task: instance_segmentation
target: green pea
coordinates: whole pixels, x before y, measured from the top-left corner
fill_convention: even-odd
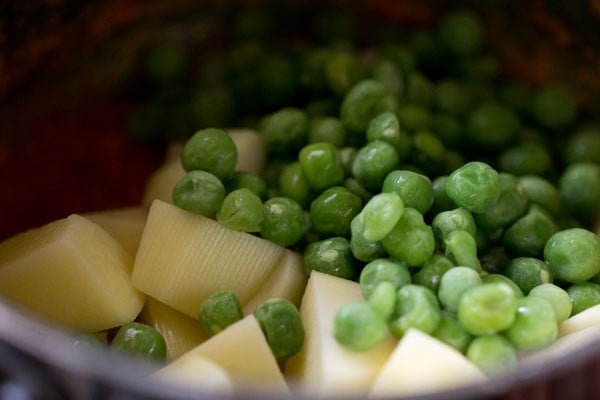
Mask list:
[[[437,83],[435,90],[435,104],[438,109],[444,112],[455,115],[464,115],[472,108],[472,98],[468,89],[465,85],[458,81],[450,79],[445,79]]]
[[[344,146],[346,142],[346,133],[343,125],[339,119],[334,117],[320,117],[312,120],[309,125],[308,136],[308,143],[328,142],[334,145],[335,147],[340,148]]]
[[[387,236],[381,240],[382,245],[389,255],[404,262],[409,266],[417,266],[422,264],[432,256],[435,248],[435,239],[431,227],[424,222],[422,214],[416,210],[411,208],[405,208],[404,212],[398,222]]]
[[[492,376],[517,370],[519,361],[515,347],[508,339],[498,334],[491,334],[479,336],[473,339],[466,351],[467,358],[483,371],[487,376]]]
[[[352,175],[368,190],[375,191],[380,189],[387,174],[396,169],[399,164],[399,158],[398,153],[392,145],[386,142],[380,140],[376,140],[366,144],[358,150],[352,165]]]
[[[173,204],[187,211],[206,216],[213,216],[219,209],[225,197],[225,189],[221,181],[215,176],[208,172],[200,170],[194,170],[186,173],[182,179],[173,187],[172,198]]]
[[[525,193],[530,203],[536,204],[548,211],[551,215],[555,217],[561,214],[562,210],[562,203],[558,189],[554,184],[545,178],[534,175],[525,175],[518,178],[521,187]]]
[[[509,251],[519,256],[542,257],[544,247],[549,238],[555,233],[559,231],[559,227],[549,213],[539,206],[532,204],[529,208],[528,212],[517,220],[509,227],[504,232],[502,238],[503,243]]]
[[[483,43],[484,35],[484,29],[481,21],[476,14],[470,11],[462,10],[457,10],[445,15],[440,23],[440,37],[445,47],[455,54],[462,55],[473,54],[480,48]]]
[[[401,129],[399,121],[397,117],[393,112],[387,111],[372,119],[368,125],[366,134],[367,142],[371,142],[375,140],[379,140],[387,142],[393,146],[397,151],[399,160],[405,160],[411,152],[412,140],[409,134],[402,129]]]
[[[270,348],[276,359],[281,360],[285,360],[299,352],[304,344],[305,332],[301,317],[295,305],[289,300],[276,298],[268,300],[257,307],[253,314],[257,320],[264,333]]]
[[[505,106],[497,103],[485,103],[476,107],[468,117],[466,124],[466,133],[469,139],[478,145],[490,148],[507,146],[515,140],[519,133],[520,127],[520,121],[518,117],[512,110]]]
[[[485,163],[477,161],[472,161],[459,168],[451,173],[446,183],[446,191],[449,198],[456,204],[472,212],[480,213],[485,212],[493,206],[502,192],[502,183],[499,175],[495,169]]]
[[[466,159],[462,154],[455,150],[447,148],[444,154],[444,158],[441,173],[448,174],[455,170],[459,168],[466,163]]]
[[[344,179],[343,186],[351,192],[360,198],[363,204],[365,204],[374,196],[372,192],[368,191],[359,181],[351,177],[347,177],[349,178]]]
[[[426,287],[433,291],[435,293],[437,293],[441,279],[445,272],[455,267],[455,264],[445,256],[440,254],[433,254],[433,256],[424,263],[414,274],[412,278],[413,283]]]
[[[445,242],[450,232],[457,230],[465,231],[475,237],[477,230],[472,214],[464,208],[453,208],[455,209],[440,212],[432,220],[431,225],[440,248],[445,249]]]
[[[203,329],[209,336],[213,336],[222,331],[230,325],[242,319],[243,317],[243,310],[236,294],[228,290],[224,290],[213,293],[204,300],[200,306],[198,312],[198,318]]]
[[[436,176],[443,172],[446,160],[446,150],[443,141],[428,129],[420,129],[415,132],[413,136],[413,149],[411,153],[410,159],[412,163],[426,174],[430,176]]]
[[[327,236],[350,236],[352,219],[358,214],[362,206],[362,202],[360,198],[347,189],[343,187],[336,186],[328,189],[323,192],[310,203],[310,215],[313,226],[317,233]]]
[[[569,139],[564,150],[564,159],[566,164],[568,165],[581,162],[586,162],[600,164],[600,128],[597,127],[581,128],[573,134]]]
[[[458,319],[466,330],[473,335],[491,334],[502,331],[510,327],[514,323],[517,306],[517,299],[513,290],[509,285],[499,282],[494,283],[487,283],[471,287],[463,293],[459,301],[457,312]]]
[[[223,182],[227,194],[237,189],[241,189],[243,188],[252,190],[262,200],[266,200],[268,192],[267,184],[264,178],[256,173],[244,171],[235,171],[231,178]]]
[[[475,286],[481,285],[482,281],[479,273],[471,268],[462,266],[458,266],[453,268],[452,268],[442,275],[437,295],[442,306],[447,310],[453,312],[457,310],[459,301],[464,292],[468,289]]]
[[[166,357],[166,342],[160,333],[151,326],[137,322],[130,322],[120,326],[111,343],[111,347],[121,352],[153,361],[163,362]]]
[[[494,246],[484,251],[480,258],[480,262],[483,270],[491,274],[498,274],[503,273],[510,262],[512,258],[505,248],[501,246]]]
[[[509,148],[503,151],[498,158],[498,164],[499,170],[505,172],[519,176],[531,174],[534,175],[545,175],[552,169],[553,163],[552,156],[549,149],[540,143],[531,142],[527,142]]]
[[[528,295],[530,297],[539,297],[545,299],[552,305],[557,322],[560,323],[564,321],[570,317],[573,309],[573,304],[570,296],[568,292],[562,288],[552,283],[544,283],[532,288]]]
[[[158,83],[167,83],[172,82],[181,77],[185,70],[186,64],[186,52],[181,48],[173,43],[165,43],[157,46],[150,50],[146,56],[144,65],[145,71],[149,78]]]
[[[407,130],[410,133],[416,132],[422,130],[429,129],[432,123],[432,118],[430,110],[426,107],[422,105],[407,102],[400,105],[396,113],[400,122],[400,126]]]
[[[202,170],[209,172],[220,179],[228,178],[233,174],[235,166],[237,162],[237,149],[231,137],[223,129],[208,128],[196,132],[184,145],[181,155],[181,162],[185,171]]]
[[[297,89],[298,81],[296,67],[293,61],[284,55],[269,53],[260,59],[257,70],[255,72],[258,85],[257,96],[264,103],[266,107],[275,107],[282,104],[286,104],[291,100]]]
[[[305,112],[296,108],[291,107],[281,109],[267,116],[263,121],[261,125],[260,131],[268,151],[272,153],[282,153],[301,148],[305,143],[307,139],[309,120]]]
[[[455,261],[457,265],[468,267],[480,273],[482,270],[480,262],[477,256],[477,244],[475,238],[468,232],[460,230],[454,230],[448,234],[444,242],[445,252],[446,256]]]
[[[221,206],[216,215],[217,221],[228,228],[245,232],[260,232],[265,212],[262,201],[256,193],[252,190],[243,188],[235,190],[227,195],[224,199]]]
[[[382,192],[389,193],[394,193],[399,196],[406,207],[414,208],[424,215],[430,208],[433,203],[433,190],[431,180],[425,175],[406,170],[395,170],[386,175],[382,185]]]
[[[515,221],[527,211],[528,204],[528,200],[526,195],[519,184],[517,178],[512,175],[504,173],[499,174],[501,189],[498,199],[486,210],[478,213],[474,215],[477,226],[490,231],[506,227]]]
[[[281,194],[286,197],[290,198],[295,201],[304,208],[308,207],[313,199],[314,195],[309,183],[302,169],[300,162],[292,162],[284,167],[279,177],[279,186],[281,190]]]
[[[552,275],[546,263],[536,258],[530,257],[517,257],[510,262],[505,273],[522,291],[526,295],[536,286],[546,283],[552,283],[553,280]]]
[[[429,106],[433,99],[435,92],[435,88],[433,82],[421,72],[414,71],[408,75],[406,79],[406,92],[404,98],[403,97],[404,102],[413,104],[425,107]]]
[[[348,279],[353,279],[357,273],[357,268],[350,246],[350,242],[344,237],[333,237],[326,239],[311,243],[305,248],[303,260],[303,266],[305,274],[309,276],[311,271],[314,270],[335,276]]]
[[[344,170],[338,155],[337,149],[331,143],[321,142],[307,145],[300,150],[299,157],[300,164],[305,177],[312,190],[321,191],[330,187],[342,184],[344,177]]]
[[[434,216],[443,211],[449,210],[453,209],[457,207],[453,200],[447,195],[446,188],[446,184],[449,177],[446,175],[442,175],[432,180],[432,190],[433,198],[432,205],[430,209],[429,214]]]
[[[552,85],[541,89],[534,97],[532,108],[534,118],[541,126],[552,129],[557,129],[565,127],[576,119],[578,112],[578,108],[577,101],[573,93],[566,87],[556,85]]]
[[[338,48],[327,52],[327,56],[325,60],[324,69],[329,88],[334,93],[340,96],[344,95],[348,96],[348,92],[352,90],[361,83],[360,79],[366,77],[362,67],[359,63],[357,56],[350,50],[346,48]],[[364,96],[362,101],[365,101]]]
[[[351,222],[351,233],[350,246],[352,254],[356,259],[364,262],[368,262],[384,256],[386,251],[380,241],[369,241],[364,236],[364,227],[363,214],[359,213]]]
[[[395,97],[401,96],[406,89],[406,86],[404,73],[399,66],[389,59],[383,58],[374,65],[372,69],[373,78],[385,85]]]
[[[566,289],[572,305],[571,315],[575,315],[587,309],[600,303],[600,284],[589,282],[585,282],[581,283],[577,283],[572,285]]]
[[[380,258],[369,262],[363,268],[359,277],[359,282],[362,294],[365,299],[369,299],[376,287],[382,282],[391,282],[397,290],[403,286],[411,283],[411,276],[406,265],[396,260],[387,258]]]
[[[569,166],[563,172],[560,178],[559,185],[559,192],[561,197],[562,203],[571,214],[584,220],[595,217],[600,214],[600,165],[589,163],[574,163]]]
[[[583,282],[591,278],[600,272],[600,238],[593,232],[580,228],[572,228],[560,231],[551,236],[548,240],[544,248],[544,258],[556,280],[571,283]]]
[[[439,112],[431,116],[430,128],[436,136],[440,138],[445,145],[452,147],[458,146],[461,143],[464,129],[462,125],[462,121],[457,117],[447,113]]]
[[[300,241],[306,232],[306,225],[304,212],[301,206],[292,199],[284,197],[275,197],[266,201],[264,204],[265,215],[261,226],[260,235],[264,238],[284,247],[292,246]]]
[[[344,170],[344,175],[349,178],[352,174],[352,165],[357,152],[357,148],[352,146],[348,146],[342,148],[338,150],[338,156]]]
[[[386,320],[390,318],[396,306],[397,298],[397,287],[391,282],[387,281],[383,281],[377,284],[366,300],[371,307],[377,312],[383,316]]]
[[[396,102],[394,97],[391,93],[382,83],[375,80],[364,80],[359,82],[350,89],[343,98],[340,110],[340,119],[349,134],[354,135],[360,135],[365,133],[371,120],[385,111],[393,111],[396,107]]]
[[[362,217],[363,230],[362,234],[366,240],[373,242],[379,241],[388,235],[401,218],[404,211],[404,205],[401,197],[394,193],[379,193],[369,200],[361,211]]]
[[[524,297],[523,292],[519,286],[509,278],[507,276],[497,273],[490,273],[481,275],[482,283],[493,283],[497,282],[507,284],[512,290],[514,294],[517,299]]]
[[[473,336],[464,329],[454,314],[447,311],[443,310],[441,314],[441,319],[439,325],[433,333],[433,336],[452,347],[458,351],[464,354],[472,340]]]
[[[359,301],[344,304],[336,314],[333,325],[333,333],[336,340],[343,346],[355,351],[365,351],[374,348],[384,339],[388,332],[387,324],[385,318],[371,307],[366,301]]]
[[[514,321],[510,327],[506,330],[506,336],[513,344],[517,349],[530,350],[537,349],[548,345],[557,339],[558,332],[558,325],[552,305],[546,300],[540,297],[531,297],[527,296],[518,300]]]
[[[435,294],[429,289],[425,287],[413,284],[409,284],[402,287],[398,290],[398,296],[397,307],[395,315],[389,323],[390,331],[398,338],[402,337],[408,329],[413,328],[419,329],[426,333],[432,334],[437,328],[441,320],[441,310]]]

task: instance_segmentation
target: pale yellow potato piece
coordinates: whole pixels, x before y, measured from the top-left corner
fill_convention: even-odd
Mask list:
[[[238,157],[235,169],[237,171],[242,171],[253,172],[259,174],[263,173],[266,163],[266,148],[261,135],[257,132],[253,130],[244,128],[232,128],[226,130],[234,142],[238,151]]]
[[[97,224],[110,234],[134,257],[137,251],[144,228],[148,212],[147,208],[139,206],[93,212],[82,214],[82,216]]]
[[[144,304],[144,296],[131,285],[130,278],[133,258],[115,239],[98,225],[79,215],[72,215],[67,218],[56,221],[39,228],[22,233],[0,244],[0,294],[30,309],[40,315],[74,330],[92,332],[104,330],[134,320]]]
[[[369,393],[369,398],[374,398],[387,396],[391,397],[417,395],[452,389],[465,385],[482,383],[487,379],[483,372],[458,351],[435,338],[417,329],[409,329],[402,338],[377,377]]]
[[[581,330],[596,326],[600,327],[600,305],[595,305],[571,317],[559,324],[558,337],[565,336]]]
[[[165,339],[167,351],[167,361],[174,360],[206,340],[208,336],[202,328],[197,318],[192,318],[162,303],[157,300],[147,296],[145,305],[138,318],[138,321],[154,327]]]
[[[155,372],[146,378],[151,380],[156,379],[168,384],[176,385],[178,390],[183,386],[193,389],[207,391],[212,393],[227,394],[232,394],[234,391],[234,384],[230,375],[226,370],[215,362],[206,357],[193,354],[189,354],[176,360]]]
[[[333,335],[333,323],[336,313],[343,304],[362,299],[359,283],[312,270],[301,305],[300,312],[305,329],[305,342],[301,351],[286,363],[286,372],[294,388],[318,396],[329,396],[344,395],[361,396],[367,394],[376,376],[392,351],[397,341],[389,335],[382,343],[370,351],[356,352],[345,348],[336,341]]]
[[[142,205],[148,207],[151,205],[154,200],[160,200],[168,203],[172,203],[172,192],[175,185],[182,179],[185,174],[185,172],[178,158],[175,160],[167,161],[149,176],[145,187],[142,201]]]
[[[144,293],[193,318],[197,317],[197,312],[202,302],[210,295],[219,290],[231,290],[237,295],[243,307],[255,295],[285,254],[286,249],[256,236],[226,228],[214,220],[189,212],[156,199],[151,208],[135,260],[132,278],[133,285]]]
[[[237,389],[241,391],[254,390],[290,395],[289,389],[277,361],[273,355],[257,320],[253,315],[248,315],[198,346],[181,357],[199,356],[208,358],[223,368],[232,378]]]
[[[285,254],[278,264],[275,266],[273,271],[255,297],[248,302],[244,307],[244,315],[252,313],[259,305],[268,300],[274,298],[284,298],[290,300],[296,307],[300,307],[300,302],[306,285],[307,279],[303,270],[303,261],[302,256],[298,253],[290,250],[286,250]]]

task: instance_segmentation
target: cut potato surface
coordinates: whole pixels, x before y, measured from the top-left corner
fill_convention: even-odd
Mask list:
[[[206,340],[208,337],[202,328],[198,320],[190,317],[177,311],[153,298],[147,296],[145,305],[138,318],[138,321],[151,326],[161,333],[166,342],[167,354],[167,361],[173,361],[182,355]]]
[[[260,390],[267,393],[289,394],[289,389],[277,362],[266,340],[258,322],[253,315],[248,315],[241,320],[231,325],[224,330],[193,349],[181,357],[198,356],[207,358],[219,365],[233,378],[236,386],[241,391],[251,389]]]
[[[231,290],[236,294],[243,306],[257,294],[260,288],[286,253],[287,249],[249,234],[229,229],[211,219],[185,211],[171,204],[156,200],[151,207],[145,228],[135,260],[132,281],[136,288],[175,309],[195,319],[201,303],[210,295],[219,290]]]
[[[260,134],[254,130],[243,128],[234,128],[226,130],[229,134],[237,148],[238,153],[237,162],[235,168],[236,171],[242,171],[253,172],[259,174],[263,172],[266,162],[266,148]]]
[[[72,215],[67,218],[56,221],[39,228],[28,231],[0,243],[0,294],[55,322],[77,331],[96,332],[117,326],[135,319],[144,304],[144,296],[131,285],[130,278],[133,258],[113,237],[98,225],[79,215]]]
[[[595,326],[600,326],[600,305],[595,305],[571,317],[559,324],[558,338],[564,336]]]
[[[182,178],[186,174],[178,158],[175,160],[167,161],[154,172],[150,176],[147,180],[143,195],[142,204],[149,208],[154,200],[160,200],[168,203],[172,203],[172,192],[174,187]]]
[[[97,224],[110,234],[134,257],[137,251],[144,228],[148,212],[147,208],[139,206],[137,207],[131,207],[93,212],[82,214],[82,216]]]
[[[487,379],[483,372],[458,351],[442,342],[419,330],[411,328],[404,335],[378,375],[371,389],[369,397],[374,398],[388,396],[395,396],[416,395],[452,389],[466,385],[480,383]]]
[[[391,335],[375,348],[365,352],[356,352],[346,349],[337,342],[333,335],[333,321],[338,309],[345,303],[362,299],[359,283],[312,270],[301,304],[300,311],[305,330],[305,342],[301,351],[287,362],[286,371],[294,387],[318,396],[347,395],[360,396],[367,393],[375,377],[393,349],[396,341]]]

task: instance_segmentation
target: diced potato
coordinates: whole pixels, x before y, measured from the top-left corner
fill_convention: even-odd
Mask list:
[[[190,354],[178,359],[150,375],[147,379],[157,379],[169,384],[173,384],[178,386],[178,391],[183,386],[193,389],[199,389],[213,393],[226,394],[232,394],[234,391],[234,384],[231,377],[224,368],[206,357],[194,354]]]
[[[257,173],[259,174],[263,172],[266,161],[266,148],[260,134],[254,130],[242,128],[234,128],[232,129],[227,129],[227,131],[234,142],[238,151],[238,158],[235,169],[237,171],[244,171]]]
[[[147,207],[151,206],[152,202],[157,199],[168,203],[172,203],[172,192],[174,187],[182,178],[186,174],[179,160],[178,159],[165,163],[150,175],[146,184],[143,196],[142,205]]]
[[[277,298],[285,298],[291,301],[296,307],[300,307],[300,302],[306,285],[307,279],[303,271],[302,256],[296,252],[287,249],[285,255],[275,267],[272,273],[267,279],[265,283],[260,289],[257,295],[244,306],[244,314],[251,314],[260,305],[268,299]]]
[[[198,346],[181,357],[199,356],[208,358],[223,368],[233,379],[237,388],[241,391],[253,389],[280,394],[289,394],[289,389],[277,362],[266,340],[258,322],[253,315],[248,315]]]
[[[450,346],[417,329],[409,329],[402,338],[377,377],[369,394],[369,398],[417,395],[452,389],[465,385],[481,383],[487,379],[483,372],[459,352]]]
[[[138,321],[150,325],[160,332],[165,340],[167,351],[167,361],[171,361],[176,359],[201,343],[208,338],[201,326],[198,320],[190,317],[177,311],[153,298],[147,296],[145,305],[138,318]]]
[[[375,348],[364,352],[354,352],[338,344],[333,335],[333,321],[338,309],[345,303],[362,299],[362,294],[358,283],[312,270],[302,301],[300,311],[306,334],[305,343],[301,351],[286,363],[286,372],[290,377],[292,384],[312,395],[323,396],[348,395],[359,396],[365,395],[397,342],[391,335]]]
[[[133,320],[138,314],[144,304],[144,296],[131,285],[129,277],[134,259],[115,239],[98,225],[81,216],[72,215],[67,218],[56,221],[39,228],[22,233],[0,244],[0,294],[32,310],[40,315],[74,330],[94,332],[114,327]]]
[[[156,200],[151,207],[145,228],[135,260],[132,281],[135,287],[152,297],[195,319],[199,306],[210,295],[219,290],[230,290],[237,294],[242,306],[248,303],[256,294],[285,254],[286,249],[261,238],[245,233],[229,229],[211,219],[185,211],[171,204]]]
[[[568,335],[590,327],[600,326],[600,305],[595,305],[571,317],[559,324],[559,329],[558,336],[560,337]]]
[[[148,211],[145,207],[138,206],[136,207],[131,207],[86,213],[81,215],[97,224],[110,234],[134,257],[137,251],[147,217]]]

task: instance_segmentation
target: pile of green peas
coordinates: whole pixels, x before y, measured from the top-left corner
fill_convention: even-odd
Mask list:
[[[187,175],[173,189],[173,203],[188,211],[212,217],[227,227],[254,234],[302,253],[306,276],[314,270],[359,282],[365,300],[342,306],[334,320],[334,334],[339,343],[358,352],[371,349],[390,333],[400,339],[409,328],[417,328],[449,344],[490,374],[517,368],[517,351],[539,349],[555,341],[560,322],[600,302],[600,240],[593,226],[600,212],[600,125],[580,107],[574,93],[564,86],[554,84],[535,88],[503,79],[493,58],[484,51],[484,26],[474,13],[461,10],[444,16],[435,30],[415,33],[404,43],[387,44],[341,59],[337,72],[348,79],[334,91],[315,87],[333,83],[322,48],[311,53],[300,75],[315,84],[314,99],[303,107],[284,105],[262,117],[255,126],[262,136],[270,157],[264,175],[234,170],[237,148],[223,129],[203,127],[186,141],[181,160]],[[440,60],[449,66],[441,71]]]

